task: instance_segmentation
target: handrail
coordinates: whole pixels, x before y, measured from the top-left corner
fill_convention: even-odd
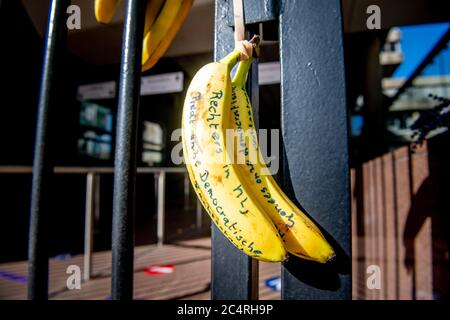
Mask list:
[[[61,166],[57,166],[53,169],[55,174],[77,174],[100,173],[114,173],[114,167],[81,167]],[[147,174],[164,172],[165,173],[180,173],[187,172],[186,167],[137,167],[137,173]],[[21,174],[32,173],[32,166],[24,166],[4,165],[0,167],[0,174]]]
[[[85,215],[84,242],[84,270],[83,279],[86,281],[91,278],[92,270],[93,234],[94,218],[95,212],[99,210],[98,205],[94,199],[98,187],[100,182],[98,174],[114,174],[114,167],[84,167],[56,166],[53,171],[56,174],[79,174],[86,175]],[[157,242],[158,246],[163,245],[164,239],[165,194],[165,184],[166,174],[171,173],[187,173],[186,167],[137,167],[137,174],[155,174],[155,178],[158,182],[157,195]],[[32,174],[32,166],[8,165],[0,165],[0,174]],[[196,220],[197,228],[200,228],[202,224],[201,209],[201,205],[197,200]],[[185,188],[189,187],[189,183],[185,184]]]

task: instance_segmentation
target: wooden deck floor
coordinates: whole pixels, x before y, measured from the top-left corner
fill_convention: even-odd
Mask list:
[[[135,247],[134,299],[210,299],[211,257],[211,248],[210,237],[194,240],[184,241],[158,247],[154,245]],[[93,253],[93,278],[81,284],[81,290],[68,290],[66,283],[68,276],[66,272],[68,265],[78,265],[82,269],[83,261],[83,255],[78,255],[65,260],[50,259],[49,299],[73,299],[102,300],[110,298],[111,274],[111,251]],[[16,262],[0,264],[0,299],[26,299],[26,285],[27,261]],[[265,279],[280,275],[280,264],[260,263],[259,289],[261,300],[280,299],[280,292],[273,291],[265,285]],[[169,265],[175,266],[174,273],[159,275],[149,275],[143,271],[153,265]]]

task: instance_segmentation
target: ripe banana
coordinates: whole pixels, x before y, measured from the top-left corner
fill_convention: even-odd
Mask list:
[[[118,6],[121,0],[95,0],[95,15],[98,22],[106,24],[110,23],[115,14]],[[146,7],[145,19],[144,34],[147,34],[154,22],[156,17],[160,11],[162,5],[165,0],[148,0]]]
[[[271,175],[267,174],[268,170],[262,159],[258,143],[251,104],[245,88],[246,77],[253,59],[240,62],[232,84],[232,99],[230,104],[231,120],[231,126],[237,133],[237,150],[239,154],[254,155],[254,159],[246,157],[245,161],[236,164],[237,171],[249,183],[251,195],[262,207],[266,214],[271,218],[282,238],[287,251],[296,256],[306,259],[324,263],[333,259],[335,255],[333,249],[328,243],[320,231],[315,225],[300,209],[295,206],[283,192]]]
[[[166,35],[159,44],[153,51],[148,53],[149,57],[143,64],[142,70],[145,71],[153,67],[158,61],[165,53],[169,47],[180,28],[187,16],[192,6],[193,0],[183,0],[182,4],[175,21],[170,27]],[[147,49],[144,45],[144,51]]]
[[[188,14],[192,6],[193,0],[148,0],[146,8],[143,45],[142,54],[142,71],[145,71],[154,66],[167,50]],[[121,0],[95,0],[95,15],[98,22],[108,24],[112,19]]]
[[[120,2],[120,0],[95,0],[95,14],[97,21],[101,23],[108,24],[112,19]]]
[[[144,31],[143,35],[145,36],[150,30],[163,4],[164,0],[148,0],[147,2],[145,18],[145,22]]]
[[[235,50],[226,57],[218,62],[209,63],[200,69],[194,77],[188,89],[183,107],[182,126],[183,152],[191,181],[200,200],[213,221],[221,231],[234,245],[245,253],[259,260],[271,262],[283,261],[287,255],[280,236],[271,221],[265,215],[260,205],[254,201],[249,192],[249,186],[236,169],[235,165],[227,161],[228,157],[226,148],[225,131],[229,123],[231,96],[231,87],[230,70],[238,61],[241,52]]]
[[[143,44],[142,61],[143,66],[146,61],[150,58],[152,54],[167,34],[170,28],[176,21],[177,16],[183,2],[187,0],[166,0],[162,8],[160,13],[153,24],[148,32],[144,36]]]

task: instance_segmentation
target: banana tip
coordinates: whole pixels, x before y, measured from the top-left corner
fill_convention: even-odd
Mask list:
[[[332,265],[330,264],[332,264],[336,261],[337,257],[335,253],[334,253],[326,260],[326,264]]]

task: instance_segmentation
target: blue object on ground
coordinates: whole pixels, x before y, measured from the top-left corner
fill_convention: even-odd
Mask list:
[[[281,277],[279,276],[275,276],[277,277],[268,278],[270,279],[265,280],[265,285],[274,291],[281,291]]]
[[[13,274],[11,273],[0,271],[0,278],[1,278],[18,282],[23,283],[27,283],[27,279],[25,276]]]
[[[68,260],[72,258],[72,255],[69,253],[63,253],[65,254],[60,254],[53,257],[50,259],[65,261],[63,260]]]

